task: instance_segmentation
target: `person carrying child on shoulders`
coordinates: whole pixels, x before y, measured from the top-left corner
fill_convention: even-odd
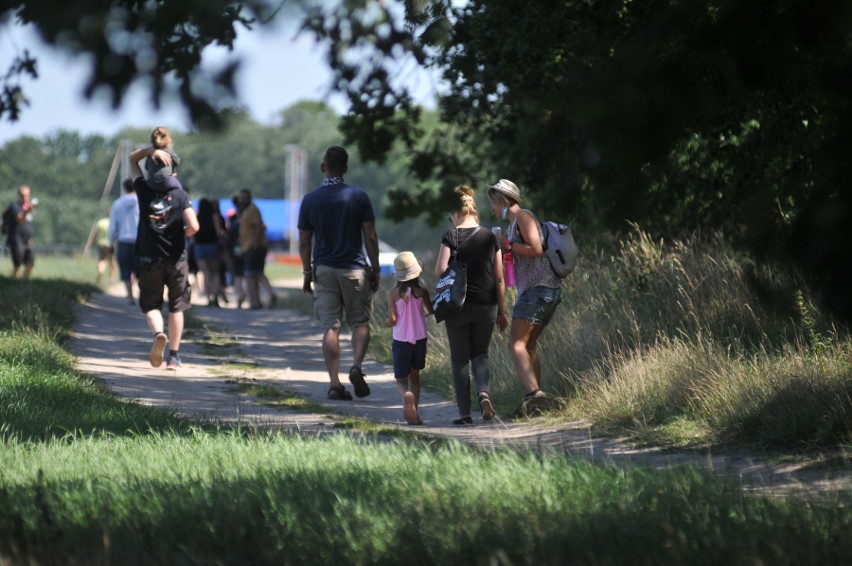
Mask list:
[[[418,412],[420,392],[420,372],[425,366],[427,346],[426,314],[434,314],[428,291],[420,286],[419,279],[422,269],[413,252],[405,251],[397,255],[394,261],[394,274],[397,284],[388,294],[389,308],[389,316],[386,325],[392,328],[393,339],[392,346],[394,371],[397,387],[403,398],[403,417],[408,424],[415,425],[423,424]]]
[[[183,188],[177,178],[177,169],[180,164],[180,160],[173,147],[173,141],[169,130],[164,127],[157,127],[151,132],[150,139],[153,150],[159,150],[167,154],[168,158],[159,157],[152,153],[151,157],[145,163],[148,184],[151,189],[159,191],[179,189]]]

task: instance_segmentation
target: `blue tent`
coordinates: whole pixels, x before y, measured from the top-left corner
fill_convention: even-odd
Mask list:
[[[263,220],[267,227],[267,238],[270,243],[278,243],[289,239],[291,204],[290,200],[280,199],[253,199],[253,203],[259,208]],[[390,276],[393,272],[393,260],[397,253],[397,250],[380,240],[379,244],[380,252],[380,264],[383,276]],[[226,220],[235,209],[230,200],[220,199],[220,210]],[[296,221],[299,208],[298,203],[292,212]],[[192,201],[193,207],[197,210],[198,203],[197,199]]]
[[[259,209],[264,222],[267,227],[267,239],[271,242],[280,242],[289,239],[291,205],[290,201],[283,199],[263,199],[257,198],[252,201]],[[220,210],[223,216],[227,219],[234,210],[234,207],[231,201],[227,199],[220,199]],[[197,198],[192,201],[194,207],[197,211],[198,203]],[[298,215],[298,206],[297,204],[293,213]]]

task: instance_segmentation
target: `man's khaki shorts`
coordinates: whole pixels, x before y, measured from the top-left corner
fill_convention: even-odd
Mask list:
[[[372,301],[373,297],[368,270],[364,268],[336,268],[325,266],[316,266],[314,273],[314,314],[324,329],[335,328],[340,328],[345,311],[347,325],[351,327],[368,325],[372,315]]]

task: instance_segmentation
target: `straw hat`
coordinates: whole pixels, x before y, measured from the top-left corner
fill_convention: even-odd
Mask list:
[[[419,263],[413,253],[409,251],[403,251],[397,255],[394,261],[394,278],[398,281],[402,282],[416,279],[421,273],[422,269]]]
[[[514,201],[520,204],[521,200],[520,192],[516,184],[509,180],[505,179],[500,179],[497,183],[488,187],[488,192],[491,192],[492,190],[500,192]]]

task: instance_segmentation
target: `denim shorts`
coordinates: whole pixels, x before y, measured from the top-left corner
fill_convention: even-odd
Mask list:
[[[561,288],[551,288],[539,286],[527,289],[519,296],[514,306],[512,313],[512,318],[521,319],[526,320],[532,324],[544,325],[548,324],[561,300]]]
[[[204,260],[212,262],[218,261],[219,257],[219,252],[218,245],[214,243],[213,244],[197,243],[194,246],[195,257],[196,261]]]
[[[140,261],[139,256],[135,255],[134,247],[136,242],[123,242],[119,241],[116,255],[119,268],[121,280],[127,282],[131,282],[131,274],[136,274],[138,279],[140,268]]]

